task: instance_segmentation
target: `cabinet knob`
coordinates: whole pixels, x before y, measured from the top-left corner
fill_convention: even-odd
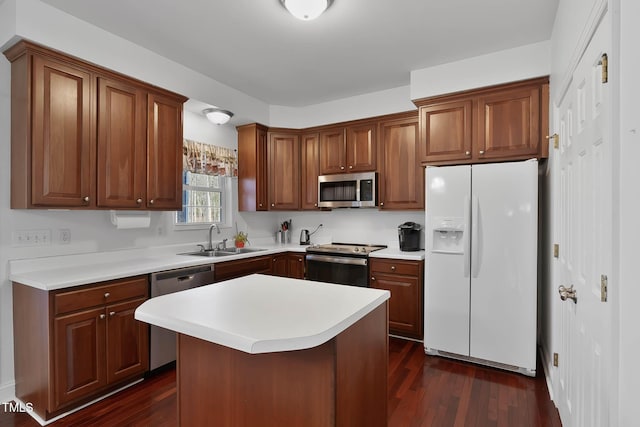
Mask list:
[[[88,203],[90,200],[89,196],[86,196],[82,198],[83,202]]]
[[[371,281],[375,281],[376,279],[376,278],[372,276],[371,279]]]
[[[150,199],[149,202],[150,205],[153,205],[154,203],[154,199]]]
[[[479,153],[481,155],[482,155],[486,152],[484,150],[480,150]]]
[[[346,168],[343,166],[341,166],[340,169],[343,170]]]
[[[142,199],[140,198],[139,197],[136,201],[137,204],[141,204],[142,203]]]
[[[111,295],[109,294],[111,293],[107,292],[104,294],[104,298],[107,298]]]
[[[392,271],[395,271],[396,270],[396,266],[392,265],[391,268]]]
[[[110,313],[109,311],[109,316],[111,317],[115,315],[115,311],[111,311]]]
[[[262,207],[264,205],[261,203],[259,203],[259,207]]]
[[[469,151],[465,151],[465,155],[468,156],[472,155],[471,154],[471,152]]]
[[[353,166],[351,165],[350,164],[349,169],[353,169]]]
[[[273,203],[272,202],[271,207],[275,207],[275,204]]]
[[[317,207],[319,205],[316,203],[314,203],[314,207]]]
[[[298,261],[301,262],[304,260],[301,258],[299,258]]]
[[[99,317],[101,319],[105,319],[106,315],[105,317],[105,314],[100,314]]]
[[[384,206],[384,202],[380,202],[380,206]]]

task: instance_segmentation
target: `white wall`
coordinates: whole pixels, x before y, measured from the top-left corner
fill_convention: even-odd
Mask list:
[[[548,75],[550,71],[550,43],[546,41],[510,49],[423,69],[412,71],[410,96],[412,100],[503,83]]]

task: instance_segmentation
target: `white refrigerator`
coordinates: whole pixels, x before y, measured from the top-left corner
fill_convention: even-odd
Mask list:
[[[426,220],[425,301],[424,346],[427,353],[476,362],[534,376],[536,367],[538,197],[538,162],[534,159],[522,162],[432,167],[426,167]]]

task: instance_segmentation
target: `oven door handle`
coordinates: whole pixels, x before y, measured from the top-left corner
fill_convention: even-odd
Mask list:
[[[314,261],[330,263],[346,264],[366,266],[368,265],[368,260],[365,258],[358,258],[348,257],[332,256],[313,254],[306,254],[306,261]]]

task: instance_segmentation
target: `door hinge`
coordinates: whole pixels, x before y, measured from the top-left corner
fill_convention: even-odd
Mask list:
[[[558,367],[559,361],[559,357],[558,353],[554,352],[553,355],[553,365],[554,367]]]
[[[608,296],[608,279],[607,275],[601,275],[601,302],[607,302]]]
[[[604,52],[601,57],[601,59],[598,63],[601,67],[601,79],[602,83],[607,83],[608,81],[608,55]]]
[[[559,244],[554,244],[553,247],[553,254],[554,258],[558,258],[559,256]]]
[[[552,134],[554,135],[549,135],[546,137],[550,142],[553,141],[553,148],[558,149],[559,147],[559,137],[557,133]]]

